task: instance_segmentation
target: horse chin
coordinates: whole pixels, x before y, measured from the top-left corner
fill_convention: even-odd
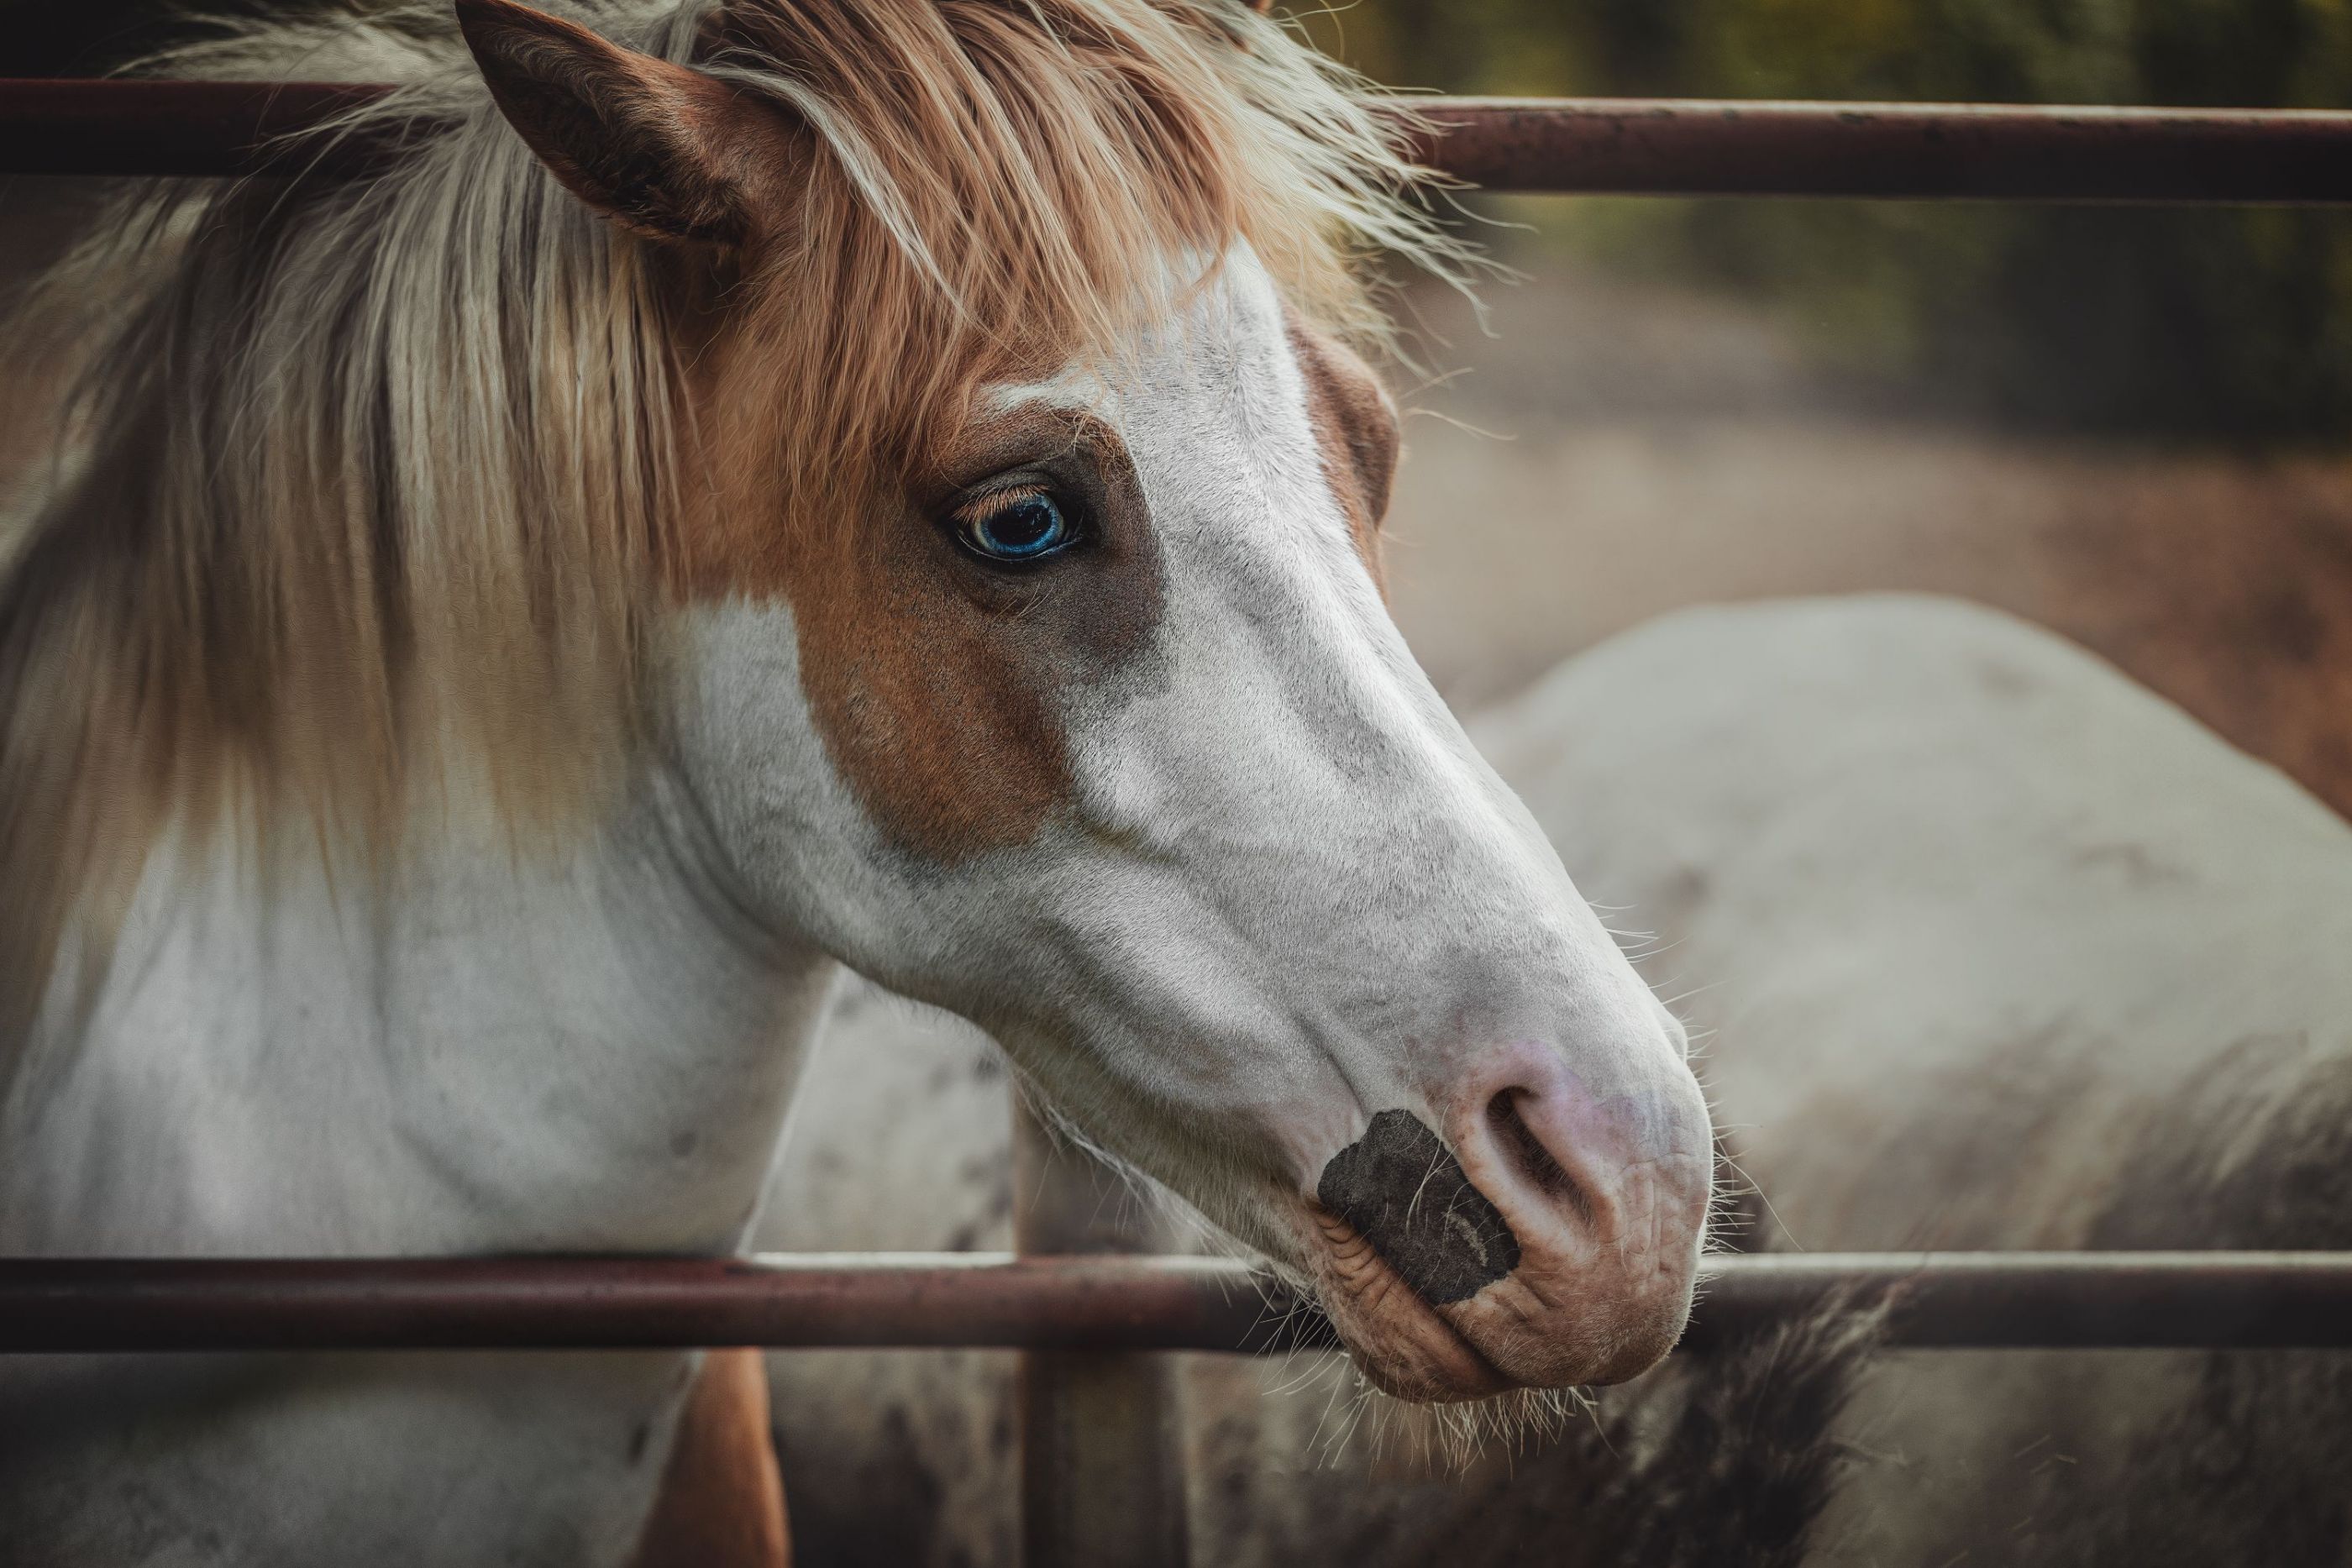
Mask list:
[[[1339,1218],[1319,1210],[1314,1217],[1319,1249],[1317,1292],[1328,1318],[1363,1375],[1384,1393],[1400,1399],[1421,1404],[1463,1403],[1488,1397],[1523,1386],[1496,1367],[1402,1279],[1360,1234]]]

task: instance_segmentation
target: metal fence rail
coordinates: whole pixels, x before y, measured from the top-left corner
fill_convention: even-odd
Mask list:
[[[2352,203],[2352,111],[1622,99],[1426,99],[1409,100],[1416,144],[1428,165],[1491,189],[1505,191],[2160,203]],[[375,84],[0,79],[0,174],[220,176],[312,168],[335,175],[362,172],[387,152],[383,143],[320,140],[313,131],[324,120],[390,91]]]
[[[1418,138],[1423,162],[1488,189],[1522,192],[2141,203],[2339,203],[2352,200],[2352,112],[1987,105],[1637,99],[1433,99],[1419,110],[1432,129]]]
[[[623,1348],[753,1345],[774,1348],[961,1346],[1072,1351],[1214,1351],[1261,1354],[1334,1343],[1318,1315],[1285,1301],[1241,1262],[1192,1258],[986,1254],[770,1254],[747,1259],[0,1260],[0,1353],[165,1351]],[[1813,1313],[1827,1305],[1889,1302],[1885,1343],[1908,1348],[2352,1348],[2352,1252],[1979,1253],[1729,1255],[1707,1259],[1686,1350]]]

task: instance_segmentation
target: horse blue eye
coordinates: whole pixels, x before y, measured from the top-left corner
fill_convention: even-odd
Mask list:
[[[961,538],[968,549],[985,559],[1001,562],[1027,563],[1058,553],[1076,541],[1076,532],[1058,501],[1044,491],[1027,491],[982,499],[957,518]]]

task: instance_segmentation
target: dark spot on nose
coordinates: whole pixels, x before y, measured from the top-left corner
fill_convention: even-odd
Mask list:
[[[1391,1110],[1373,1115],[1365,1135],[1330,1158],[1320,1176],[1317,1195],[1321,1203],[1352,1226],[1419,1296],[1434,1305],[1462,1300],[1512,1271],[1521,1260],[1518,1243],[1498,1209],[1471,1184],[1455,1157],[1426,1125],[1407,1111]]]

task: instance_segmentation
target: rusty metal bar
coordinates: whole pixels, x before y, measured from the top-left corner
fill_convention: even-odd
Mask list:
[[[2338,203],[2352,201],[2352,112],[1990,105],[1616,99],[1435,99],[1419,107],[1433,132],[1419,139],[1425,162],[1492,190],[1665,194],[2145,203]]]
[[[1257,1279],[1240,1262],[1203,1259],[929,1254],[808,1254],[732,1260],[0,1260],[0,1353],[302,1349],[957,1346],[1097,1351],[1271,1351],[1330,1342],[1319,1319],[1267,1307]],[[2352,1252],[1997,1253],[1723,1256],[1706,1261],[1702,1301],[1684,1347],[1701,1350],[1728,1336],[1803,1315],[1832,1301],[1891,1300],[1886,1342],[1901,1347],[2352,1349]]]
[[[1885,1343],[1906,1348],[2176,1348],[2250,1349],[2352,1348],[2352,1252],[2084,1252],[1755,1255],[1711,1260],[1702,1300],[1682,1344],[1692,1350],[1812,1312],[1830,1301],[1888,1301]]]
[[[1021,1259],[1006,1254],[808,1254],[732,1260],[557,1259],[432,1260],[0,1260],[0,1352],[260,1349],[640,1348],[662,1346],[946,1347],[1152,1350],[1244,1345],[1264,1312],[1245,1271],[1216,1260],[1102,1258]]]
[[[1488,188],[1504,191],[2163,203],[2338,203],[2352,201],[2352,111],[1632,99],[1406,99],[1422,158],[1433,167]],[[200,176],[281,172],[308,163],[338,174],[368,168],[385,149],[351,141],[326,143],[303,134],[331,115],[390,89],[369,84],[0,79],[0,173]]]

